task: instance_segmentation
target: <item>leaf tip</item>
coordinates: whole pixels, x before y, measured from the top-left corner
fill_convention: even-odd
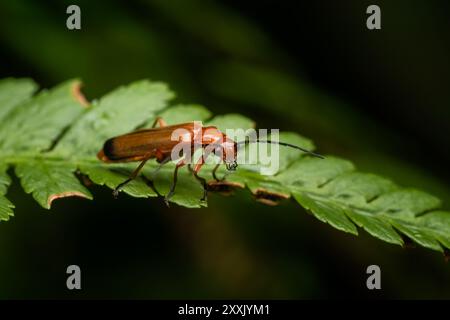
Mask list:
[[[81,81],[77,80],[72,84],[71,91],[72,95],[78,103],[80,103],[83,107],[88,108],[90,105],[89,101],[87,100],[81,90],[81,89],[83,85]]]
[[[71,197],[76,196],[74,197],[79,197],[92,200],[91,199],[93,198],[91,196],[81,192],[77,191],[65,191],[67,192],[58,193],[50,195],[47,200],[47,209],[50,209],[52,204],[54,200],[67,197]]]

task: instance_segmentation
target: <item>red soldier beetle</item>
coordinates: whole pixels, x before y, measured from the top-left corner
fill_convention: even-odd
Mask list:
[[[155,173],[165,164],[171,160],[173,148],[182,142],[186,143],[193,149],[196,142],[205,150],[206,148],[221,149],[223,161],[225,162],[227,170],[232,171],[236,170],[237,166],[237,156],[238,148],[249,143],[266,143],[277,144],[297,149],[316,157],[323,158],[322,156],[298,146],[283,142],[256,139],[256,140],[236,142],[229,138],[214,126],[200,127],[193,122],[186,123],[168,126],[162,118],[157,117],[151,129],[140,130],[108,139],[104,144],[103,148],[99,152],[97,156],[101,161],[109,163],[135,162],[141,161],[137,168],[133,171],[130,177],[116,187],[112,193],[116,198],[121,188],[137,177],[139,173],[149,159],[156,159],[160,166],[156,169]],[[207,184],[206,180],[198,175],[199,172],[210,152],[205,156],[202,155],[193,168],[189,163],[189,168],[196,179],[202,183],[204,191],[201,201],[205,201],[207,196]],[[174,194],[177,181],[177,177],[179,168],[187,164],[184,158],[176,163],[173,180],[169,193],[164,197],[167,205],[170,198]],[[174,140],[172,134],[176,129],[184,129],[190,134],[183,136],[178,140]],[[217,182],[222,180],[217,178],[216,172],[221,163],[217,163],[213,170],[212,175]],[[159,128],[155,127],[159,124]]]

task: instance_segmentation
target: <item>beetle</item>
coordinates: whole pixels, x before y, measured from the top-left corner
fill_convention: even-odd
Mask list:
[[[102,161],[107,163],[140,162],[138,166],[131,174],[128,179],[119,184],[112,193],[116,198],[121,188],[138,176],[141,170],[149,159],[155,159],[160,164],[155,173],[165,164],[170,161],[173,149],[181,143],[187,145],[193,151],[196,142],[204,149],[210,148],[209,153],[200,157],[193,167],[189,164],[189,168],[193,175],[203,186],[204,193],[201,200],[205,202],[207,195],[207,184],[206,180],[198,175],[199,172],[212,150],[220,149],[222,158],[226,165],[227,170],[232,171],[236,170],[237,166],[237,152],[239,147],[246,144],[256,142],[277,144],[297,149],[316,157],[323,158],[323,156],[295,145],[283,142],[264,140],[259,140],[235,142],[224,134],[216,126],[208,126],[204,127],[196,125],[196,121],[173,125],[168,125],[161,117],[157,117],[154,122],[151,129],[147,129],[135,131],[108,139],[104,144],[102,149],[98,152],[97,157]],[[169,200],[173,196],[177,182],[178,170],[182,167],[187,164],[186,159],[180,159],[176,164],[173,176],[173,181],[168,194],[164,197],[167,205]],[[179,136],[179,140],[173,139],[173,131],[182,129],[189,134]],[[216,172],[220,165],[218,162],[211,173],[216,181],[222,181],[217,177]]]

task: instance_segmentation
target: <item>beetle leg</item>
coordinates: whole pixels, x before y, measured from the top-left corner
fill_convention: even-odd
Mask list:
[[[169,156],[163,159],[163,160],[159,162],[159,166],[151,173],[151,179],[149,180],[153,180],[157,177],[156,176],[162,167],[164,165],[170,161],[171,157]]]
[[[178,169],[186,164],[184,160],[180,160],[176,165],[174,172],[173,182],[168,194],[166,195],[164,200],[167,206],[169,206],[169,199],[173,196],[177,182],[177,179]]]
[[[167,126],[167,123],[162,118],[158,116],[159,117],[156,117],[152,126],[152,128],[154,128],[158,125],[160,126],[158,127],[163,127]]]
[[[203,165],[204,164],[203,157],[201,157],[198,161],[193,169],[191,167],[191,170],[195,178],[202,184],[203,188],[203,195],[201,199],[201,201],[206,201],[207,197],[207,183],[205,179],[204,178],[199,176],[198,173]]]
[[[220,166],[220,163],[217,163],[212,172],[213,178],[218,182],[220,182],[224,180],[225,178],[225,176],[221,179],[218,178],[216,174],[217,171]]]
[[[145,180],[147,184],[158,196],[158,197],[162,197],[162,196],[155,187],[154,185],[154,181],[158,173],[162,167],[164,165],[170,161],[170,156],[169,156],[160,161],[158,160],[159,165],[150,175],[151,178],[150,179],[144,175],[143,174],[143,179]]]
[[[205,179],[199,176],[198,177],[198,172],[194,171],[193,172],[194,176],[201,184],[202,182],[203,190],[203,198],[202,196],[201,201],[206,201],[207,199],[207,183]]]
[[[151,157],[151,155],[149,155],[149,156],[145,158],[126,180],[121,183],[114,189],[113,194],[114,197],[117,198],[120,190],[123,187],[138,176],[139,173],[145,164]]]

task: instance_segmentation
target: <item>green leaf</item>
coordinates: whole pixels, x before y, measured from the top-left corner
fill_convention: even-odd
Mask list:
[[[178,180],[175,193],[169,201],[178,205],[190,208],[198,208],[206,206],[206,204],[200,200],[203,195],[203,188],[199,183],[187,169],[186,166],[180,169],[178,175]],[[154,187],[161,195],[165,195],[168,193],[173,181],[173,175],[175,164],[170,163],[165,165],[154,178]],[[154,171],[154,168],[147,168],[144,173],[149,178]]]
[[[447,248],[450,248],[450,233],[448,232],[450,229],[450,220],[449,218],[450,212],[438,211],[433,211],[422,216],[418,218],[419,225],[421,225],[424,230],[427,230],[427,232],[433,234],[434,238],[438,240],[441,244]]]
[[[6,197],[0,196],[0,220],[8,221],[11,215],[12,217],[13,215],[13,210],[14,206]]]
[[[29,99],[32,95],[37,89],[37,85],[30,79],[18,79],[9,78],[0,80],[0,121],[2,121],[9,112],[18,105]]]
[[[318,201],[318,200],[308,196],[306,193],[300,193],[294,192],[293,196],[301,205],[312,212],[315,217],[324,222],[328,223],[339,230],[348,232],[357,235],[358,233],[355,225],[352,223],[350,221],[345,214],[344,210],[337,206],[332,202],[322,201]]]
[[[8,221],[10,216],[13,216],[13,210],[14,206],[5,196],[7,189],[11,182],[10,178],[7,174],[7,166],[4,164],[0,164],[0,221],[3,220]]]
[[[52,145],[54,141],[69,124],[86,109],[78,93],[79,88],[81,84],[78,80],[70,80],[56,87],[50,91],[41,91],[35,98],[28,100],[17,106],[5,117],[0,128],[0,150],[4,153],[16,154],[19,153],[30,153],[32,154],[49,149]],[[14,132],[20,132],[20,134],[10,134]]]
[[[178,124],[186,122],[195,121],[203,121],[209,119],[212,115],[212,113],[204,107],[199,105],[185,105],[179,104],[181,105],[176,105],[159,113],[158,116],[162,118],[169,124]],[[148,128],[153,124],[149,123]]]
[[[16,165],[16,175],[20,178],[22,186],[26,193],[31,193],[34,199],[43,207],[49,209],[53,201],[59,198],[70,196],[74,196],[83,197],[92,200],[92,196],[88,190],[80,184],[78,180],[73,174],[77,167],[70,164],[48,162],[43,160],[37,160],[26,163],[21,163]]]
[[[385,214],[397,218],[401,218],[407,220],[413,220],[418,215],[431,210],[440,208],[441,202],[438,198],[421,191],[415,190],[404,189],[381,195],[370,204],[369,208],[381,214]]]
[[[122,182],[124,181],[124,173],[118,170],[114,171],[107,168],[95,165],[81,165],[79,170],[86,175],[96,184],[100,185],[104,185],[112,189],[113,189]],[[141,177],[139,177],[132,181],[123,188],[124,192],[134,197],[148,197],[157,196],[157,194],[153,191],[151,189]]]
[[[80,91],[81,83],[77,80],[68,81],[50,90],[45,90],[31,97],[37,86],[30,80],[24,79],[6,79],[0,81],[0,199],[0,220],[8,220],[13,214],[14,205],[5,197],[11,180],[7,173],[12,166],[24,189],[43,207],[49,209],[55,199],[70,196],[92,199],[92,195],[84,184],[88,181],[113,189],[127,178],[139,163],[112,164],[100,162],[95,156],[108,138],[152,125],[156,117],[162,117],[169,125],[193,121],[202,121],[205,126],[216,126],[225,133],[229,129],[242,129],[243,136],[234,139],[245,139],[246,130],[254,128],[255,123],[250,119],[237,113],[212,117],[211,112],[199,105],[176,105],[169,108],[169,101],[174,95],[165,84],[143,80],[119,88],[90,104],[85,100]],[[423,191],[401,188],[386,178],[371,174],[358,172],[350,161],[331,156],[319,159],[297,150],[274,145],[259,143],[245,146],[237,152],[241,155],[261,147],[267,147],[267,155],[276,157],[278,165],[271,172],[259,157],[253,164],[240,165],[236,172],[227,172],[222,166],[218,171],[218,176],[226,178],[222,181],[215,181],[212,177],[212,164],[205,165],[199,175],[207,180],[209,192],[240,188],[247,188],[257,201],[273,205],[290,198],[320,220],[342,231],[357,235],[359,227],[381,240],[402,246],[407,238],[424,247],[439,251],[450,248],[450,212],[441,210],[441,200]],[[167,195],[173,182],[174,163],[164,164],[156,174],[159,164],[154,160],[150,160],[143,169],[141,175],[123,188],[122,192],[133,197],[155,197]],[[180,168],[176,190],[170,202],[190,208],[198,208],[208,205],[202,201],[203,187],[185,166]],[[288,142],[310,150],[315,148],[312,141],[293,132],[281,132],[280,141]],[[271,135],[263,138],[264,132],[259,139],[272,139]]]
[[[363,211],[355,210],[346,210],[345,213],[354,223],[360,227],[365,229],[371,235],[387,242],[394,244],[403,245],[404,243],[401,237],[394,229],[389,222],[381,218],[367,213]]]
[[[227,129],[242,129],[244,130],[256,127],[255,126],[255,122],[248,118],[238,114],[229,114],[225,115],[216,116],[205,124],[208,125],[212,125],[216,127],[223,132],[226,132]]]
[[[6,171],[7,171],[8,167],[6,164],[0,164],[0,196],[6,195],[9,184],[10,186],[11,180]]]
[[[76,158],[83,158],[87,157],[94,158],[96,154],[102,146],[104,141],[113,136],[123,134],[133,130],[155,116],[155,113],[166,107],[168,102],[174,95],[165,84],[151,82],[143,79],[128,86],[121,87],[108,94],[98,101],[93,103],[92,107],[77,120],[59,142],[52,154],[59,156],[70,156]]]

